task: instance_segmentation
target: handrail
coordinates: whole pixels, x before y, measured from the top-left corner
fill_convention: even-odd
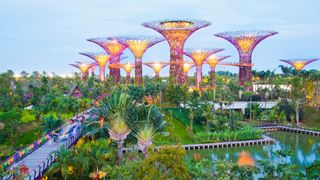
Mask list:
[[[51,139],[51,137],[54,133],[54,132],[58,131],[62,129],[68,125],[73,121],[76,120],[84,114],[91,111],[90,110],[90,109],[87,110],[82,112],[76,115],[69,120],[63,125],[47,133],[40,138],[29,145],[25,148],[15,153],[2,162],[0,162],[1,166],[0,168],[2,168],[5,172],[7,169],[7,168],[18,162],[26,157],[34,151],[36,150]]]

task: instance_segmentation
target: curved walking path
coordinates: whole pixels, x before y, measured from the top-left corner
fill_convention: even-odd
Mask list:
[[[66,132],[63,135],[59,136],[59,141],[55,142],[51,139],[40,147],[24,158],[18,162],[12,165],[9,169],[13,169],[13,168],[18,166],[25,165],[29,170],[29,175],[23,179],[31,179],[31,180],[39,178],[49,166],[53,163],[56,158],[56,154],[54,152],[58,151],[62,146],[69,147],[76,142],[81,135],[81,121],[90,117],[89,110],[79,114],[73,118],[76,122],[65,126],[62,130],[62,132]],[[9,180],[13,179],[13,174],[6,175],[8,176],[1,177],[1,180]]]

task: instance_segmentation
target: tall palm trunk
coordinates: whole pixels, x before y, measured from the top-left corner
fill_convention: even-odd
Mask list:
[[[118,150],[117,155],[117,164],[120,165],[122,164],[123,152],[123,145],[124,141],[123,140],[119,140],[118,142],[117,140],[117,152]]]

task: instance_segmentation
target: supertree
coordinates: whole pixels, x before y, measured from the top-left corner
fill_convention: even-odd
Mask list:
[[[204,62],[206,59],[207,58],[212,55],[223,50],[224,49],[207,49],[203,48],[201,49],[188,49],[184,51],[184,54],[191,58],[192,59],[196,66],[196,82],[195,86],[198,90],[200,87],[200,83],[202,79],[202,66]]]
[[[182,63],[182,69],[184,77],[185,83],[188,84],[188,73],[195,65],[194,63],[185,61],[183,62]]]
[[[170,77],[175,77],[176,83],[181,84],[185,82],[183,71],[182,63],[173,63],[176,62],[183,62],[183,51],[184,45],[188,37],[194,32],[201,28],[209,26],[210,22],[206,21],[196,20],[162,20],[158,21],[154,21],[143,23],[142,25],[149,28],[153,29],[161,34],[166,38],[168,43],[170,47]]]
[[[213,55],[209,56],[206,60],[207,63],[210,67],[210,74],[212,86],[212,87],[214,90],[216,86],[215,75],[215,71],[216,65],[222,61],[223,60],[230,57],[231,56],[218,56]]]
[[[126,83],[129,84],[130,82],[131,75],[130,77],[131,72],[135,67],[135,65],[133,64],[131,64],[127,62],[128,63],[122,64],[111,64],[110,63],[109,68],[114,69],[118,69],[122,68],[126,73]]]
[[[164,41],[164,38],[159,37],[147,36],[121,36],[119,37],[111,37],[110,40],[116,40],[124,45],[129,49],[131,50],[134,55],[135,59],[135,81],[134,81],[136,85],[142,85],[142,58],[145,51],[152,46],[160,42]]]
[[[279,60],[281,61],[289,64],[293,67],[298,71],[302,70],[305,66],[313,62],[319,60],[317,59],[291,59],[289,60]]]
[[[278,34],[278,32],[270,31],[257,30],[254,30],[250,31],[241,31],[227,32],[215,34],[215,36],[225,39],[234,45],[238,51],[239,55],[239,63],[252,63],[252,53],[255,47],[263,40],[268,37],[273,35]],[[251,84],[252,76],[252,72],[251,74],[252,67],[250,66],[240,66],[239,69],[239,85],[241,86],[245,86],[246,90],[248,90],[252,91],[252,85],[247,84]]]
[[[319,59],[292,59],[288,60],[279,60],[285,62],[291,65],[295,70],[300,71],[306,66],[306,65],[318,60]],[[290,99],[295,101],[295,106],[296,124],[299,125],[300,114],[299,105],[300,107],[300,102],[301,100],[299,96],[296,95],[294,95],[298,93],[292,93],[292,98]],[[296,88],[300,86],[295,86],[293,85],[291,90],[294,91],[293,89],[298,89]],[[302,92],[300,91],[298,94],[299,94]]]
[[[103,48],[106,52],[107,53],[113,57],[115,57],[110,60],[110,64],[119,63],[120,63],[121,55],[126,48],[126,46],[122,44],[115,40],[108,40],[108,38],[94,38],[90,39],[87,39],[87,41],[92,42],[98,45]],[[110,76],[114,78],[115,83],[118,83],[120,79],[120,69],[110,69],[109,74]]]
[[[108,61],[112,59],[113,57],[107,54],[99,53],[78,53],[80,54],[88,57],[95,61],[98,65],[100,70],[100,79],[101,81],[105,81],[105,67]]]
[[[95,65],[95,64],[92,63],[80,62],[76,64],[68,64],[77,68],[81,71],[82,75],[82,80],[85,82],[87,80],[88,72],[91,67]]]
[[[162,69],[166,67],[169,63],[163,62],[147,62],[143,63],[143,64],[153,69],[155,73],[155,78],[159,78],[159,74]]]

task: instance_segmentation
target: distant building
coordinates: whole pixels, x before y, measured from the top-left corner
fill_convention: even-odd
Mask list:
[[[255,93],[260,89],[265,89],[272,90],[274,89],[276,85],[272,84],[253,84],[253,92],[255,92]],[[280,89],[287,91],[290,91],[291,90],[291,86],[289,85],[279,85]]]
[[[83,96],[83,94],[80,89],[78,85],[74,85],[70,91],[68,95],[69,95],[75,98],[79,98]]]

